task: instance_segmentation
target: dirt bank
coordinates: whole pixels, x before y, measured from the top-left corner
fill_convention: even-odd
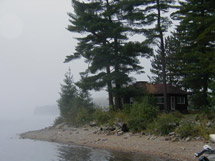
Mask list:
[[[177,141],[179,142],[166,141],[164,137],[148,136],[139,134],[125,133],[119,136],[117,135],[97,134],[94,132],[98,131],[98,128],[92,127],[78,128],[72,127],[64,129],[62,128],[49,127],[41,130],[27,132],[20,135],[22,138],[26,138],[60,143],[71,144],[71,143],[81,145],[100,148],[110,149],[119,151],[130,152],[136,152],[147,153],[153,155],[158,155],[170,159],[185,161],[185,160],[189,161],[194,160],[194,153],[200,151],[205,143],[202,141]]]

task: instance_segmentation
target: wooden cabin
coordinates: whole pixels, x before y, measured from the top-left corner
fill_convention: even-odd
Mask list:
[[[132,92],[123,98],[123,102],[132,104],[134,100],[134,98],[140,96],[144,96],[144,94],[148,94],[154,96],[156,100],[156,102],[160,109],[162,110],[164,109],[164,105],[163,86],[164,88],[163,84],[153,84],[142,81],[141,82],[137,82],[132,85],[132,87],[133,87],[139,91],[140,92],[132,93]],[[177,87],[167,84],[167,99],[168,109],[173,111],[176,110],[183,112],[187,111],[188,102],[187,97],[187,92],[184,91]]]

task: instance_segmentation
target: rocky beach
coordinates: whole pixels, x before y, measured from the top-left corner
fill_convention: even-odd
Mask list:
[[[196,139],[197,140],[191,139],[193,140],[187,139],[182,140],[170,139],[174,137],[174,133],[170,134],[171,135],[165,137],[161,136],[156,136],[148,134],[141,133],[137,134],[133,134],[129,132],[125,133],[121,131],[117,131],[113,129],[107,129],[96,127],[74,127],[62,124],[63,125],[53,126],[43,129],[35,131],[31,131],[20,134],[21,138],[26,139],[26,138],[30,139],[61,143],[66,144],[74,144],[86,146],[91,147],[100,148],[119,151],[133,153],[142,153],[147,155],[156,156],[169,159],[169,160],[173,160],[186,161],[195,160],[194,153],[198,152],[202,150],[202,146],[208,142],[203,141]]]

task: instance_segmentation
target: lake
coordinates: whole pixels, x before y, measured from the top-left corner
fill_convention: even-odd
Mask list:
[[[66,145],[54,143],[38,141],[27,139],[20,139],[19,134],[28,131],[35,130],[50,126],[53,122],[55,118],[54,116],[34,116],[30,117],[11,119],[0,119],[0,161],[167,161],[160,158],[151,157],[147,156],[147,157],[141,154],[132,154],[105,150],[74,145]]]

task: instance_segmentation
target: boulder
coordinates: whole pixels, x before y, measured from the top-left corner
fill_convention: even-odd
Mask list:
[[[92,121],[92,123],[91,121],[89,125],[92,127],[93,127],[97,126],[96,122]]]

